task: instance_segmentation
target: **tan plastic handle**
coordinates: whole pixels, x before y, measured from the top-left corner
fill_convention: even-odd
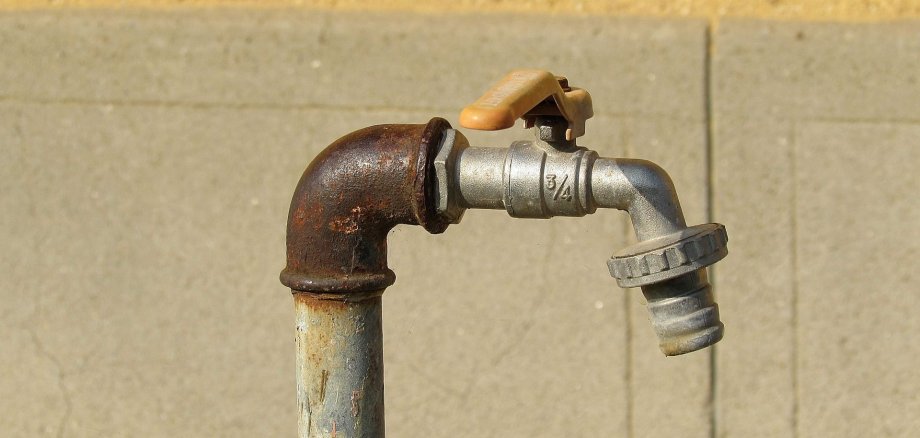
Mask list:
[[[560,84],[560,79],[545,70],[513,70],[474,103],[464,108],[460,116],[460,123],[463,127],[480,130],[498,130],[512,127],[518,118],[525,118],[529,127],[536,115],[557,115],[566,119],[570,125],[565,134],[569,141],[585,133],[585,120],[593,116],[591,97],[585,90],[576,88],[564,90]],[[552,96],[555,105],[540,105],[545,101]]]

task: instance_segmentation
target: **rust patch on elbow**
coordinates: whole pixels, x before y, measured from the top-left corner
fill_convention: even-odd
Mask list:
[[[397,224],[423,225],[431,233],[442,233],[450,223],[436,212],[432,163],[442,135],[451,126],[444,119],[435,118],[425,125],[378,125],[359,130],[338,139],[317,156],[305,171],[295,191],[289,212],[287,236],[287,265],[281,274],[281,282],[296,292],[329,293],[349,293],[381,290],[395,282],[395,274],[388,268],[386,260],[386,235]]]
[[[329,227],[332,231],[339,232],[346,234],[351,234],[357,232],[360,228],[359,224],[361,219],[361,214],[362,210],[359,205],[351,210],[351,215],[342,217],[336,217],[329,223]]]

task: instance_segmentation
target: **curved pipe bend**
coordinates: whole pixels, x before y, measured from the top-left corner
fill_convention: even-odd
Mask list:
[[[386,265],[386,235],[397,224],[423,225],[431,233],[443,232],[448,224],[436,211],[432,163],[442,135],[450,126],[444,119],[434,118],[428,124],[408,125],[378,125],[356,131],[337,140],[320,153],[305,170],[295,190],[289,213],[287,231],[287,265],[281,274],[281,282],[295,291],[344,294],[358,292],[380,291],[395,282],[395,275]]]
[[[295,343],[298,350],[296,368],[300,436],[384,436],[383,352],[381,292],[395,281],[395,275],[387,266],[387,233],[398,224],[422,225],[432,233],[442,233],[449,223],[437,213],[433,180],[435,151],[449,125],[444,119],[434,118],[426,125],[378,125],[356,131],[337,140],[320,153],[305,170],[295,190],[289,212],[287,230],[287,264],[281,275],[281,282],[293,290],[297,317]]]
[[[687,228],[674,185],[666,171],[656,164],[647,160],[598,158],[593,163],[590,181],[590,191],[595,207],[621,209],[629,214],[638,240],[642,241],[666,235]]]

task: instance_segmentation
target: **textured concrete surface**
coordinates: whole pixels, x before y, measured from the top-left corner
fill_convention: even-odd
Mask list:
[[[912,436],[917,431],[917,376],[907,371],[920,365],[913,336],[917,309],[915,271],[918,180],[914,170],[920,163],[917,141],[920,87],[917,52],[920,48],[920,24],[907,22],[878,25],[852,25],[735,21],[722,24],[716,34],[712,76],[714,127],[713,169],[715,217],[730,225],[732,255],[716,271],[724,322],[733,332],[717,347],[717,435],[731,437],[776,436]]]
[[[734,437],[794,437],[795,385],[795,263],[791,254],[795,238],[792,228],[793,219],[789,212],[793,199],[791,144],[793,131],[789,123],[766,123],[761,119],[743,119],[719,112],[714,146],[713,181],[716,188],[714,218],[729,227],[730,255],[713,270],[720,312],[726,328],[726,337],[716,348],[717,391],[716,396],[719,436]]]
[[[459,110],[510,68],[532,65],[565,74],[592,93],[596,107],[583,143],[606,155],[643,157],[660,163],[675,179],[689,223],[717,220],[728,225],[731,253],[713,275],[727,336],[717,349],[674,358],[660,355],[638,290],[620,291],[606,272],[605,259],[633,237],[624,214],[607,211],[582,219],[512,220],[503,211],[474,211],[440,237],[415,227],[399,227],[390,235],[390,263],[399,278],[384,300],[388,432],[397,437],[512,436],[758,437],[819,436],[909,436],[917,428],[918,352],[910,334],[918,329],[915,279],[917,167],[920,24],[843,25],[725,20],[710,37],[704,21],[522,16],[363,14],[298,11],[199,10],[157,13],[82,11],[0,14],[0,210],[0,330],[7,335],[0,345],[0,436],[292,436],[295,428],[291,299],[276,277],[283,264],[284,225],[292,189],[309,159],[338,136],[372,123],[423,123],[435,115],[455,122]],[[527,135],[518,128],[500,133],[468,133],[473,144],[503,145]]]
[[[799,431],[801,436],[910,436],[920,430],[920,381],[916,372],[920,347],[911,334],[920,331],[918,283],[917,257],[920,252],[920,210],[917,203],[920,181],[915,172],[920,160],[920,124],[878,123],[818,123],[805,123],[797,127],[795,147],[796,173],[796,244],[798,307],[798,369]],[[822,172],[808,171],[820,167]]]

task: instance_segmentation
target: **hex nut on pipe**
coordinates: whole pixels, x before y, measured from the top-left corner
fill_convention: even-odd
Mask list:
[[[457,196],[450,191],[458,184],[451,181],[455,174],[459,154],[469,146],[467,139],[455,129],[446,129],[443,134],[433,163],[435,171],[436,202],[438,214],[454,225],[459,223],[465,211],[463,207],[459,205]]]

